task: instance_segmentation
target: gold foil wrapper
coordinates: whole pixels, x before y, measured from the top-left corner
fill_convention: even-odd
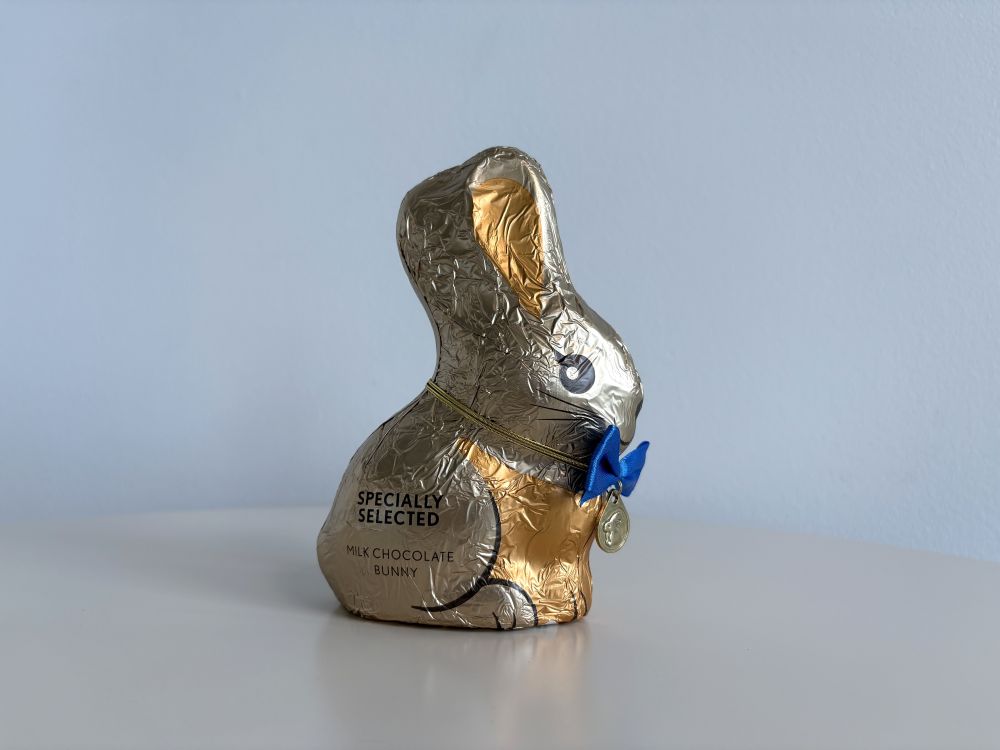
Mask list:
[[[361,617],[436,625],[507,629],[574,621],[589,612],[593,600],[589,556],[605,497],[580,505],[583,472],[488,430],[425,391],[373,433],[351,459],[318,540],[319,564],[342,606]],[[404,197],[396,228],[402,262],[435,330],[439,356],[433,382],[473,412],[521,436],[585,461],[609,425],[618,425],[624,446],[632,440],[643,391],[632,359],[617,333],[577,295],[567,271],[557,227],[551,189],[538,163],[514,148],[492,148],[419,184]]]

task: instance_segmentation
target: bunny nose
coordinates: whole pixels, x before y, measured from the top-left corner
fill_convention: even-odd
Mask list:
[[[636,427],[635,420],[633,419],[621,423],[617,425],[620,432],[620,443],[623,449],[631,443],[634,438],[634,435]]]

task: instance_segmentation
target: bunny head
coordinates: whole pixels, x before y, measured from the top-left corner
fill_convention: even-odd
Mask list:
[[[438,347],[436,382],[487,415],[535,439],[587,452],[609,425],[618,425],[624,444],[632,440],[643,391],[632,358],[616,331],[586,304],[576,292],[567,269],[557,226],[551,189],[537,161],[517,149],[497,147],[482,152],[461,165],[431,177],[410,191],[403,200],[396,229],[401,258],[434,326]]]

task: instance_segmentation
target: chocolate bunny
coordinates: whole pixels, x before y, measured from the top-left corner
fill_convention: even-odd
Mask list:
[[[427,390],[374,432],[351,459],[317,543],[321,568],[344,608],[363,617],[428,624],[507,629],[574,620],[585,615],[592,604],[589,552],[607,496],[581,504],[582,463],[613,425],[626,445],[632,438],[643,392],[633,361],[616,332],[578,297],[566,269],[549,185],[537,161],[514,148],[492,148],[421,183],[404,197],[396,228],[402,261],[434,327],[438,348],[437,368]]]

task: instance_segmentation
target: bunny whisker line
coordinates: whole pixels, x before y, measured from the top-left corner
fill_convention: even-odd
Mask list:
[[[575,404],[556,395],[542,388],[538,388],[538,391],[548,397],[572,407],[576,406]]]
[[[541,404],[533,404],[534,407],[547,411],[551,411],[566,414],[579,420],[583,420],[589,418],[589,414],[580,410],[575,411]]]

